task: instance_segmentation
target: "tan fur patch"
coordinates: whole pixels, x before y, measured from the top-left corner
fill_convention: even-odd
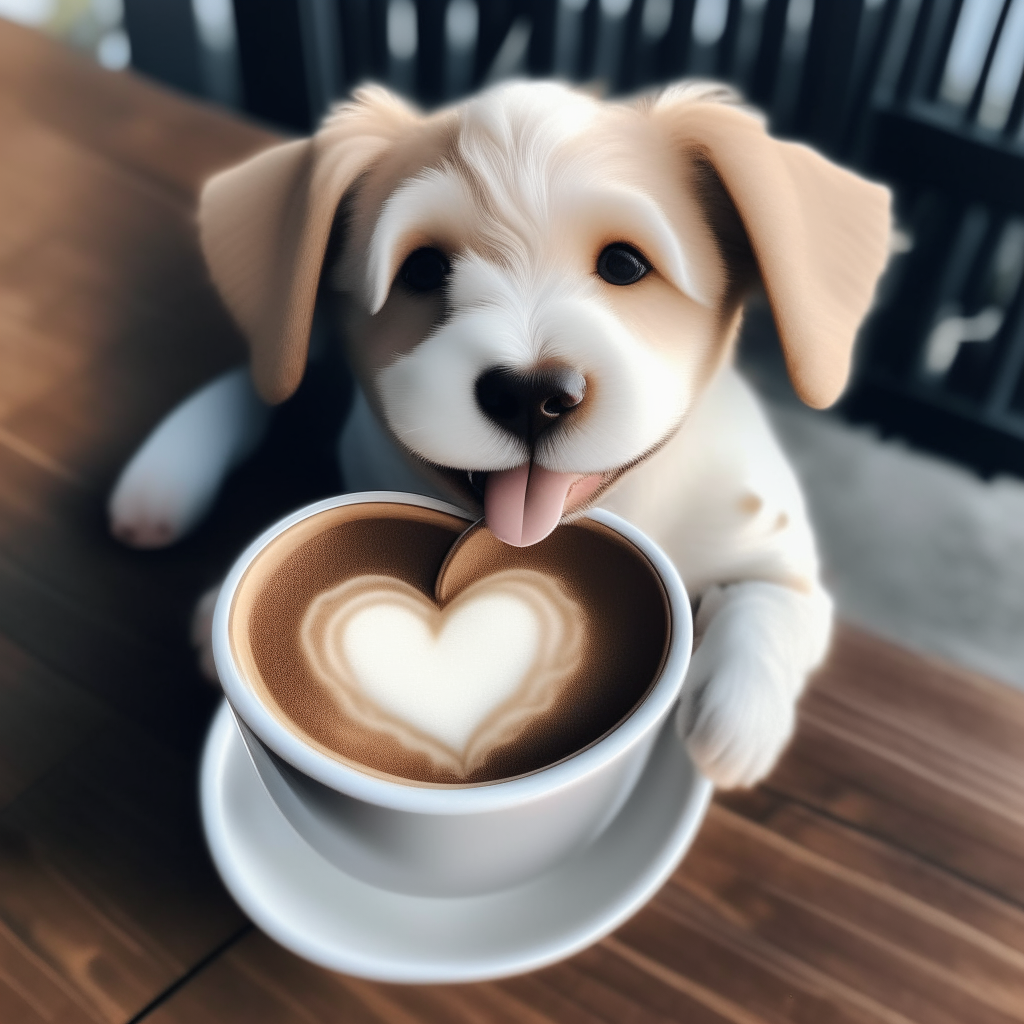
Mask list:
[[[740,497],[738,503],[738,507],[741,513],[749,516],[753,516],[760,512],[764,504],[762,499],[757,495],[751,492],[747,492]]]

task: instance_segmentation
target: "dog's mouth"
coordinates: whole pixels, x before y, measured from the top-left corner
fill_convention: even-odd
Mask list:
[[[550,534],[565,516],[581,511],[618,476],[619,472],[588,474],[554,472],[531,461],[511,470],[482,472],[435,467],[454,490],[475,507],[482,507],[487,526],[498,539],[513,546],[524,547],[537,543]]]

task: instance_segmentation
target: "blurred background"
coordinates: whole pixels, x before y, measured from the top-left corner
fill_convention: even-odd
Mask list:
[[[130,67],[176,89],[231,108],[282,132],[309,132],[329,105],[365,79],[380,80],[429,108],[510,76],[549,76],[596,84],[614,96],[687,76],[726,80],[769,116],[774,133],[811,143],[839,162],[893,186],[898,201],[894,257],[860,341],[854,381],[838,409],[819,415],[801,407],[788,387],[768,312],[754,304],[744,329],[740,359],[763,393],[773,420],[803,479],[820,538],[827,577],[845,617],[898,642],[947,657],[1024,689],[1024,225],[1024,0],[235,0],[0,0],[0,16],[45,30],[115,71]]]

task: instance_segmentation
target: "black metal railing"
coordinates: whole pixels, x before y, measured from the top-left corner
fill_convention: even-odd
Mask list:
[[[865,332],[856,384],[843,406],[849,416],[872,422],[987,473],[1010,471],[1024,476],[1024,149],[1021,138],[1024,115],[1024,3],[1018,0],[973,5],[963,0],[921,2],[892,93],[879,93],[873,99],[870,137],[859,162],[865,170],[896,185],[900,218],[914,244],[893,266],[888,291]],[[976,40],[972,56],[963,40],[970,31]]]

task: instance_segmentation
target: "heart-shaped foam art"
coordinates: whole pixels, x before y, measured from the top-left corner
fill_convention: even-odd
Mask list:
[[[539,544],[520,549],[500,542],[481,523],[467,529],[464,518],[412,505],[367,502],[329,508],[292,525],[259,553],[240,582],[232,602],[229,627],[233,654],[243,675],[269,711],[306,744],[362,772],[421,785],[476,785],[512,778],[550,766],[596,742],[636,708],[657,679],[671,630],[661,581],[641,553],[608,527],[586,520],[561,526]]]
[[[464,778],[484,762],[495,748],[515,741],[522,730],[551,707],[582,658],[584,615],[554,579],[534,570],[518,569],[496,573],[470,586],[441,609],[410,584],[394,577],[369,575],[348,580],[312,600],[303,618],[300,633],[304,655],[343,713],[366,728],[391,736],[409,750],[426,755],[436,764]]]

